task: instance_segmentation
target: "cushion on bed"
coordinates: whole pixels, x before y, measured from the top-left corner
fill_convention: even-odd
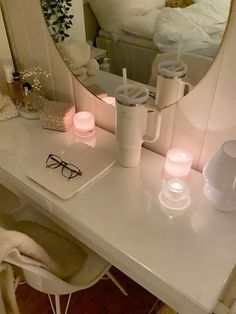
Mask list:
[[[164,7],[165,0],[137,0],[133,1],[125,0],[88,0],[90,6],[96,17],[101,28],[107,31],[118,34],[121,30],[123,21],[127,16],[135,16],[145,14],[149,9],[160,7]]]
[[[154,35],[155,25],[158,17],[161,12],[161,10],[157,8],[155,8],[151,10],[140,16],[129,16],[125,18],[122,24],[122,30],[134,35],[150,39],[152,40]]]

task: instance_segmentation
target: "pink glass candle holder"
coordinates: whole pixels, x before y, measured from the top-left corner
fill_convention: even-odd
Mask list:
[[[165,174],[167,178],[178,178],[185,179],[188,177],[192,165],[193,157],[191,153],[188,150],[180,148],[174,148],[170,150],[167,153],[165,164]]]
[[[83,111],[79,112],[74,115],[74,126],[75,134],[79,137],[87,137],[91,136],[95,134],[95,120],[93,114],[89,112]]]
[[[109,96],[102,98],[103,101],[115,107],[116,105],[116,101],[115,97]]]

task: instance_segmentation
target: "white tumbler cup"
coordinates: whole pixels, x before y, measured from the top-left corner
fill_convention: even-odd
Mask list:
[[[161,109],[166,107],[177,102],[186,94],[192,89],[192,85],[184,80],[187,73],[187,65],[183,62],[176,63],[176,61],[164,61],[159,64],[158,69],[157,79],[156,94],[156,105]]]
[[[118,156],[118,160],[120,164],[126,167],[134,167],[139,164],[141,156],[141,149],[143,141],[150,142],[154,142],[158,137],[160,113],[157,107],[150,105],[146,103],[149,97],[149,92],[147,88],[141,85],[129,84],[126,86],[123,85],[117,88],[116,93],[116,136],[119,148]],[[151,136],[146,136],[147,114],[148,110],[151,110],[155,112],[155,121],[153,131]]]

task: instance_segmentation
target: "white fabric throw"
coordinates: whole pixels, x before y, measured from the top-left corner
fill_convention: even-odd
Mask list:
[[[19,312],[15,296],[15,294],[14,277],[13,270],[10,264],[5,263],[1,263],[0,266],[0,313],[3,314],[18,314]]]
[[[155,45],[164,51],[169,51],[170,47],[177,49],[179,42],[182,42],[182,51],[190,51],[201,48],[207,45],[219,45],[222,39],[228,17],[230,5],[230,0],[223,1],[215,0],[202,0],[194,4],[183,9],[177,8],[165,8],[158,17],[155,29],[155,34],[153,40]]]
[[[59,272],[59,268],[58,264],[54,262],[43,248],[35,242],[35,241],[25,234],[16,231],[8,230],[4,229],[0,227],[0,262],[2,263],[6,258],[12,251],[13,249],[17,249],[22,255],[26,255],[39,262],[41,262],[44,267],[55,273]]]

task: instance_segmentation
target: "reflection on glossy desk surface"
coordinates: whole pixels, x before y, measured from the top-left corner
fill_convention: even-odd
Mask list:
[[[185,314],[206,314],[212,311],[227,279],[236,261],[236,214],[219,212],[212,208],[204,197],[202,176],[193,170],[188,182],[190,187],[191,199],[191,205],[183,212],[178,215],[162,207],[158,200],[158,195],[162,185],[162,177],[164,158],[156,154],[144,149],[142,153],[142,161],[140,167],[130,168],[124,168],[117,164],[110,169],[93,183],[67,201],[61,200],[28,178],[26,173],[37,163],[44,162],[46,156],[53,150],[59,150],[63,154],[66,148],[77,141],[72,131],[65,133],[42,129],[39,121],[30,121],[19,118],[0,123],[0,181],[9,187],[13,187],[32,198],[44,207],[44,214],[49,216],[100,254],[109,261],[143,286],[179,312]],[[96,132],[96,145],[103,148],[112,154],[116,154],[115,136],[97,127]]]

